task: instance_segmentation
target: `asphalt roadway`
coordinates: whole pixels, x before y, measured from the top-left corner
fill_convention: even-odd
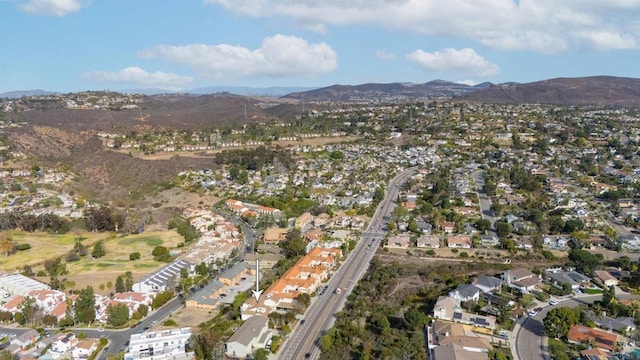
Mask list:
[[[386,233],[386,223],[394,207],[401,186],[409,177],[415,173],[416,168],[411,168],[399,174],[392,179],[386,190],[385,197],[378,206],[372,220],[355,248],[327,284],[327,289],[324,296],[316,298],[305,314],[304,321],[297,326],[290,335],[287,341],[283,344],[283,348],[278,358],[283,360],[304,359],[315,359],[320,355],[319,339],[328,328],[333,325],[336,313],[342,309],[347,297],[357,282],[365,273],[376,250]],[[337,287],[341,289],[340,295],[335,293]]]
[[[582,304],[592,304],[596,301],[601,299],[601,295],[585,295],[565,300],[554,306],[546,305],[535,317],[525,316],[518,321],[519,327],[517,332],[516,347],[517,356],[521,360],[549,360],[550,356],[547,342],[544,333],[543,319],[549,311],[555,307],[576,307]],[[628,296],[619,296],[623,298]]]

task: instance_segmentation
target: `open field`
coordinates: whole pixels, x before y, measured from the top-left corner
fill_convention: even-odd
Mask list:
[[[78,261],[65,264],[68,274],[62,277],[75,283],[74,289],[80,289],[92,284],[97,293],[107,293],[110,289],[106,287],[107,282],[115,283],[116,277],[128,271],[132,273],[135,281],[165,264],[154,260],[151,254],[154,247],[161,245],[171,249],[185,240],[173,230],[158,230],[122,237],[114,236],[108,233],[89,233],[83,234],[83,244],[88,246],[89,255],[82,258]],[[31,265],[35,272],[42,270],[44,261],[65,255],[73,248],[76,235],[70,233],[59,235],[43,233],[29,233],[17,232],[12,235],[16,243],[29,243],[33,248],[15,254],[0,260],[0,268],[5,271],[21,270],[23,265]],[[98,259],[93,259],[90,255],[93,243],[102,240],[106,255]],[[132,251],[141,253],[141,258],[133,261],[129,260],[129,255]],[[48,277],[37,278],[44,282],[48,282]],[[99,284],[105,284],[104,290],[99,289]]]
[[[31,248],[24,251],[19,251],[12,255],[0,258],[0,270],[5,271],[22,270],[24,265],[29,265],[35,268],[36,267],[43,264],[45,260],[55,258],[63,255],[73,248],[77,234],[72,233],[62,234],[52,234],[41,232],[33,232],[13,231],[9,233],[13,239],[15,244],[30,244]],[[110,234],[106,233],[82,233],[83,243],[87,245],[93,244],[97,241],[107,239]]]
[[[106,284],[110,281],[115,284],[116,277],[130,270],[135,281],[165,264],[155,261],[151,253],[154,247],[160,245],[169,248],[174,248],[185,239],[173,230],[164,231],[156,231],[122,237],[111,237],[102,243],[107,254],[103,257],[95,260],[88,256],[79,261],[67,264],[67,269],[69,273],[66,278],[74,282],[76,290],[91,284],[97,292],[102,292],[99,288],[100,284]],[[141,258],[133,261],[129,260],[129,255],[132,251],[141,253]]]

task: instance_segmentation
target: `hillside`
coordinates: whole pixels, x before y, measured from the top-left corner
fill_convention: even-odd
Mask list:
[[[587,105],[622,106],[629,107],[640,106],[640,79],[603,76],[568,78],[559,78],[521,84],[512,83],[496,85],[457,97],[456,100],[463,101],[471,101],[487,103],[512,104],[530,103],[568,105],[570,106]]]
[[[177,94],[146,96],[139,109],[121,110],[75,109],[65,108],[61,102],[49,101],[45,106],[41,102],[32,107],[37,110],[5,114],[9,121],[24,122],[30,125],[39,125],[72,131],[134,131],[138,129],[200,129],[224,126],[233,123],[254,121],[263,119],[269,116],[265,111],[256,106],[260,101],[252,98],[229,94],[197,95]],[[244,111],[246,106],[246,118]]]
[[[412,99],[437,98],[448,98],[476,91],[490,85],[491,84],[485,83],[474,86],[465,85],[441,80],[436,80],[422,84],[404,83],[373,83],[358,85],[336,85],[308,91],[292,93],[284,96],[281,98],[294,99],[304,102],[349,102],[372,101],[392,101]]]

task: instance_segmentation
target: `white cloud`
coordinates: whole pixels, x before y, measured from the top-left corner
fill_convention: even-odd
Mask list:
[[[170,89],[180,89],[192,82],[194,78],[159,71],[151,73],[144,70],[138,67],[129,67],[116,71],[94,71],[81,74],[81,78],[88,80],[99,82],[107,82],[147,87],[158,87]]]
[[[271,37],[266,37],[258,49],[253,50],[237,45],[220,44],[216,45],[192,44],[179,46],[161,45],[154,46],[140,51],[137,56],[148,59],[163,59],[176,64],[187,66],[199,73],[212,78],[226,78],[242,76],[253,76],[282,77],[321,74],[330,72],[336,69],[338,65],[336,52],[326,43],[309,44],[305,39],[291,36],[277,35]]]
[[[81,0],[28,0],[27,2],[17,4],[19,9],[27,13],[35,15],[51,15],[60,17],[77,12],[82,8],[89,5],[91,1]]]
[[[430,53],[424,51],[420,49],[406,55],[406,58],[418,64],[424,69],[428,71],[442,73],[451,73],[461,75],[472,75],[478,77],[496,76],[499,72],[499,67],[491,63],[470,48],[465,48],[458,50],[452,48],[448,48],[443,50]]]
[[[581,32],[607,32],[618,36],[626,46],[633,43],[635,49],[640,47],[640,31],[637,20],[640,16],[640,1],[633,0],[470,0],[351,0],[204,0],[205,4],[213,4],[242,15],[253,17],[268,17],[289,19],[297,26],[331,32],[330,25],[343,26],[365,24],[403,30],[433,36],[462,37],[500,50],[530,50],[547,53],[563,52],[574,46],[591,46],[595,49],[602,49],[598,42],[587,42],[580,36]]]
[[[376,58],[384,60],[390,60],[395,59],[395,54],[386,52],[385,51],[377,50],[375,53]]]
[[[620,50],[635,49],[639,46],[637,40],[629,34],[620,34],[615,32],[605,31],[581,31],[572,33],[572,35],[576,40],[578,42],[589,48],[605,51],[608,50]]]

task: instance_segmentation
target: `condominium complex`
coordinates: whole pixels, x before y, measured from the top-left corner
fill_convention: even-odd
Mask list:
[[[191,336],[191,328],[181,328],[179,329],[170,329],[152,332],[131,335],[129,348],[127,352],[124,356],[124,360],[148,359],[152,360],[170,359],[174,360],[191,359],[195,356],[193,352],[188,352],[187,344]]]

